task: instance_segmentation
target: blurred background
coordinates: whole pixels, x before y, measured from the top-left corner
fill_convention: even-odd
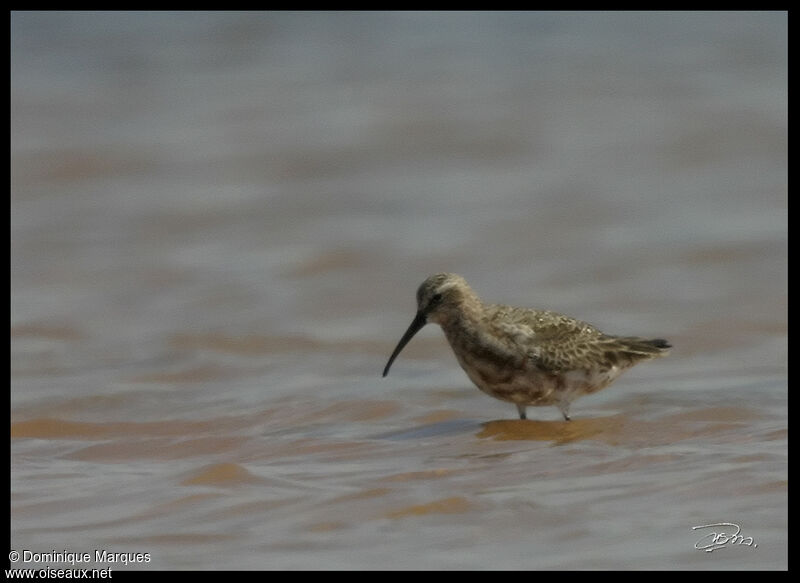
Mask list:
[[[786,12],[271,13],[13,12],[11,24],[11,549],[44,551],[150,553],[150,563],[104,565],[120,569],[787,569],[787,329],[788,33]],[[481,394],[460,370],[438,327],[428,326],[406,348],[385,380],[379,374],[415,312],[415,289],[427,275],[441,271],[459,272],[486,300],[559,311],[593,323],[610,334],[667,337],[674,346],[671,357],[636,367],[606,391],[575,402],[567,425],[554,407],[529,410],[530,422],[515,421],[514,407]],[[700,552],[695,525],[734,522],[756,543]]]

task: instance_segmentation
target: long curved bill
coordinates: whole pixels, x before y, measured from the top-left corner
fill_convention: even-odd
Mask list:
[[[400,340],[390,357],[383,372],[383,377],[386,377],[393,362],[398,355],[415,334],[427,323],[426,317],[423,313],[418,312],[411,324]]]

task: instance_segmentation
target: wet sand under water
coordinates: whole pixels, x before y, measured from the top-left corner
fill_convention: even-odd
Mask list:
[[[201,419],[95,422],[70,420],[86,403],[33,408],[12,423],[16,481],[30,485],[14,497],[15,521],[26,524],[16,535],[34,548],[60,548],[67,533],[85,546],[151,552],[154,568],[503,568],[726,568],[760,563],[767,555],[780,562],[780,529],[765,529],[763,500],[786,498],[787,486],[783,457],[772,452],[789,439],[784,417],[747,406],[682,406],[672,398],[647,397],[626,405],[616,396],[606,407],[627,412],[609,413],[582,403],[573,421],[504,419],[484,421],[455,409],[433,407],[431,402],[453,397],[433,393],[398,399],[323,400],[307,395],[282,399],[272,407]],[[691,526],[738,519],[759,548],[722,548],[711,554],[697,552]],[[473,387],[457,400],[512,416],[512,407],[490,401]],[[559,549],[565,545],[584,548],[579,557]],[[118,403],[96,403],[94,418],[102,408],[115,409]],[[26,460],[50,459],[47,469]]]

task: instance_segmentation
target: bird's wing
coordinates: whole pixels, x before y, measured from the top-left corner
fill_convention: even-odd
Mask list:
[[[586,368],[588,359],[599,356],[602,352],[605,339],[609,338],[588,323],[553,312],[494,305],[490,321],[498,337],[513,345],[518,353],[528,354],[528,361],[539,369],[557,373],[562,371]]]
[[[664,356],[669,353],[670,343],[661,339],[652,340],[635,337],[621,337],[606,335],[590,324],[555,312],[499,306],[491,306],[489,319],[495,332],[495,338],[502,338],[509,348],[518,354],[526,354],[529,362],[538,369],[555,374],[565,371],[620,366],[625,368],[638,361]]]
[[[606,337],[592,326],[577,321],[569,324],[550,325],[537,329],[530,344],[530,354],[535,364],[540,368],[555,373],[572,370],[590,368],[592,363],[596,362],[602,358]]]

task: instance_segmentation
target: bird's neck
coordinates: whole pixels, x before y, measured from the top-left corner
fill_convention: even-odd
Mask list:
[[[438,322],[452,344],[453,339],[461,337],[470,337],[475,335],[480,327],[484,316],[484,306],[478,298],[473,297],[466,298],[455,307],[444,314]]]

